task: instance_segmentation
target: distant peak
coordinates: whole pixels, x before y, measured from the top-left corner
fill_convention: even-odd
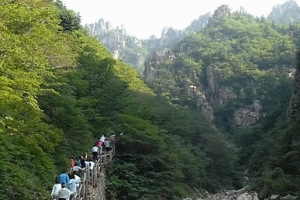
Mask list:
[[[268,17],[268,19],[281,24],[288,24],[300,21],[300,8],[296,1],[292,0],[289,0],[284,3],[283,4],[274,6],[271,12]]]
[[[273,7],[273,11],[274,9],[277,10],[275,9],[286,8],[299,7],[296,1],[294,0],[289,0],[287,1],[282,4],[278,4]]]

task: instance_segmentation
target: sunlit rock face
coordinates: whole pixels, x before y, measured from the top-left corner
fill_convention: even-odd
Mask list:
[[[123,26],[114,28],[112,26],[109,22],[106,22],[102,19],[101,19],[97,22],[90,24],[85,25],[86,30],[88,30],[89,34],[92,36],[97,37],[101,43],[107,47],[111,52],[115,53],[121,49],[125,49],[126,47],[126,43],[125,39],[126,31],[124,27]]]
[[[149,56],[150,58],[153,53],[158,51],[161,55],[162,54],[168,53],[169,49],[170,49],[182,39],[187,36],[191,32],[196,32],[201,30],[205,28],[212,14],[208,13],[194,20],[187,28],[180,30],[175,29],[171,27],[163,27],[160,37],[150,36],[149,39],[139,39],[136,37],[127,34],[125,27],[121,26],[113,27],[111,23],[103,19],[99,19],[96,23],[87,24],[84,26],[90,35],[97,38],[104,46],[110,50],[113,55],[115,59],[119,59],[128,64],[138,71],[141,76],[144,72],[144,70],[149,70],[145,68],[144,64]]]
[[[211,12],[206,14],[202,15],[197,19],[193,20],[189,27],[186,28],[186,30],[191,31],[197,32],[205,28],[209,21],[209,20],[212,16]]]
[[[281,5],[278,5],[274,6],[272,12],[269,14],[268,19],[272,20],[275,22],[283,24],[288,24],[300,21],[300,8],[297,3],[293,0],[290,0]]]
[[[113,27],[110,22],[103,20],[105,19],[101,19],[96,22],[91,24],[87,24],[84,26],[85,28],[91,36],[95,37],[112,53],[114,58],[121,60],[126,63],[130,65],[135,69],[142,75],[144,68],[143,64],[147,55],[147,51],[143,45],[143,41],[133,36],[128,35],[124,26],[119,26]]]
[[[247,106],[239,109],[235,111],[234,116],[235,126],[240,127],[246,127],[254,125],[259,120],[261,116],[260,112],[262,108],[261,102],[259,100],[255,100],[254,99],[253,104]]]

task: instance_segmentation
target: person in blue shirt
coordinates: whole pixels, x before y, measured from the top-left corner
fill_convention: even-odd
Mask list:
[[[64,183],[68,184],[69,182],[69,177],[67,173],[67,171],[63,171],[65,172],[61,174],[57,177],[59,183],[61,184]]]
[[[78,182],[75,178],[74,174],[70,174],[69,176],[70,180],[68,184],[68,188],[71,192],[75,193],[73,192],[77,192],[77,187],[76,189]]]

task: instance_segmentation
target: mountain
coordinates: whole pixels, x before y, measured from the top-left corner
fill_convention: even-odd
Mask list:
[[[166,28],[163,46],[176,42],[170,38],[185,36],[172,47],[154,51],[153,56],[145,59],[146,67],[145,80],[130,66],[114,56],[109,49],[99,42],[98,38],[89,36],[87,32],[80,24],[80,16],[65,7],[61,1],[34,1],[20,0],[16,2],[8,1],[0,7],[1,14],[0,69],[0,116],[1,166],[0,199],[44,199],[49,196],[56,177],[69,167],[69,159],[89,151],[101,135],[116,134],[116,158],[106,169],[106,199],[136,200],[198,198],[200,193],[211,193],[245,187],[244,173],[249,177],[249,190],[257,190],[262,200],[274,194],[299,196],[300,186],[300,153],[299,101],[299,44],[300,24],[280,25],[263,18],[259,19],[242,12],[231,13],[227,6],[222,6],[215,11],[204,29],[184,36],[184,32]],[[100,21],[102,29],[93,27],[93,31],[106,35],[106,43],[124,50],[122,40],[128,41],[134,49],[142,45],[135,38],[127,37],[123,27],[113,30],[109,24]]]
[[[165,199],[175,200],[188,196],[192,198],[198,196],[195,191],[204,190],[211,192],[219,191],[225,188],[237,188],[243,186],[241,171],[238,164],[236,151],[222,134],[217,130],[200,114],[184,107],[178,108],[171,104],[165,97],[155,94],[153,90],[147,86],[132,67],[113,57],[112,53],[94,37],[89,36],[87,32],[80,24],[80,17],[72,11],[65,7],[61,1],[33,1],[21,0],[16,3],[8,1],[0,7],[2,15],[1,23],[0,78],[0,144],[1,166],[0,199],[37,200],[48,198],[57,176],[69,168],[70,157],[76,158],[86,152],[91,156],[91,149],[100,136],[116,134],[116,152],[114,161],[105,169],[106,185],[106,199],[138,200]],[[104,23],[102,33],[107,33],[107,43],[121,42],[117,35],[125,35],[123,27],[117,29],[116,34],[110,35],[110,26]],[[140,43],[133,42],[135,48]],[[130,40],[134,38],[123,38]]]
[[[126,34],[126,30],[124,26],[118,27],[114,27],[108,22],[103,19],[101,19],[94,23],[90,24],[86,24],[84,27],[88,32],[91,36],[95,37],[113,53],[115,59],[119,59],[132,66],[135,68],[142,77],[144,70],[144,63],[146,59],[153,53],[157,51],[162,53],[166,51],[176,44],[180,40],[185,37],[191,32],[195,32],[200,30],[204,28],[208,22],[210,15],[210,13],[198,17],[198,19],[193,21],[190,26],[183,30],[177,30],[171,27],[164,27],[162,30],[160,39],[153,36],[149,37],[151,38],[145,40],[141,40],[135,37]]]
[[[289,1],[281,5],[275,6],[267,19],[254,17],[243,10],[231,13],[229,7],[225,5],[220,6],[213,14],[209,13],[192,22],[190,26],[183,30],[176,30],[171,27],[165,27],[160,38],[151,37],[141,43],[147,53],[143,58],[145,70],[138,73],[159,98],[167,99],[173,106],[179,109],[184,108],[199,115],[204,116],[207,124],[215,130],[220,131],[224,134],[229,146],[234,147],[239,158],[239,167],[246,169],[247,175],[250,179],[250,188],[259,192],[260,199],[268,198],[273,193],[285,195],[289,194],[296,195],[299,190],[298,181],[299,168],[300,164],[297,159],[299,149],[298,134],[298,73],[295,69],[295,51],[299,45],[299,26],[296,22],[299,18],[299,6],[293,1]],[[296,88],[292,93],[294,76],[296,80]],[[209,182],[209,188],[214,188]]]
[[[288,0],[290,1],[287,1],[281,5],[278,5],[274,6],[271,12],[268,16],[267,18],[277,23],[284,24],[289,24],[297,22],[300,22],[300,8],[298,4],[293,0]]]
[[[167,98],[176,107],[187,107],[205,116],[217,129],[221,131],[234,141],[234,145],[238,148],[239,162],[246,168],[251,181],[251,189],[258,191],[260,198],[267,198],[273,193],[284,195],[291,194],[296,194],[299,188],[293,177],[300,174],[296,167],[300,166],[297,158],[299,147],[297,125],[295,121],[298,117],[298,90],[294,89],[292,101],[290,98],[292,93],[296,62],[295,53],[299,43],[299,24],[295,23],[288,26],[282,26],[264,18],[259,19],[241,11],[231,13],[229,8],[223,5],[216,10],[206,27],[202,30],[184,38],[169,51],[164,54],[157,52],[147,60],[145,67],[144,80],[158,95]],[[294,126],[288,126],[287,119],[294,121]],[[289,103],[291,105],[289,113],[292,115],[287,116],[287,110]],[[299,83],[295,83],[297,89]],[[298,76],[296,71],[296,81]]]
[[[185,30],[196,32],[197,32],[205,28],[208,23],[209,19],[213,16],[212,15],[211,13],[206,13],[208,14],[200,15],[198,19],[193,20],[191,23]]]
[[[130,36],[126,34],[126,30],[123,26],[114,28],[109,22],[104,21],[104,19],[100,19],[99,21],[92,24],[87,24],[83,27],[88,31],[89,35],[97,38],[103,45],[107,47],[112,54],[115,59],[119,59],[125,62],[130,65],[134,66],[136,70],[141,74],[144,68],[143,66],[145,58],[148,54],[147,49],[144,48],[144,42],[135,37]]]
[[[294,46],[291,37],[282,34],[270,27],[270,22],[263,23],[253,17],[243,13],[238,13],[230,14],[222,5],[214,14],[210,21],[207,28],[197,34],[191,35],[182,40],[167,54],[162,55],[157,53],[151,58],[146,63],[145,67],[144,80],[151,85],[155,85],[159,83],[160,87],[155,89],[160,91],[169,97],[171,101],[179,102],[183,105],[190,104],[206,116],[210,120],[225,120],[218,117],[225,105],[230,104],[237,101],[236,109],[231,110],[232,114],[231,120],[232,126],[247,126],[255,124],[261,117],[264,111],[262,104],[267,104],[273,97],[265,97],[265,93],[274,93],[277,88],[272,92],[264,90],[272,88],[265,86],[279,77],[286,77],[288,81],[288,73],[293,69],[293,52]],[[283,52],[276,51],[277,47],[277,42],[272,42],[270,38],[276,35],[278,41],[283,40]],[[269,53],[264,53],[258,50],[251,52],[259,43],[264,43],[269,46],[263,50]],[[277,59],[269,57],[268,61],[260,60],[258,56],[263,54],[270,56],[277,55]],[[263,80],[267,81],[263,86],[259,86]],[[251,31],[252,27],[252,36],[246,33]],[[244,22],[246,28],[241,28]],[[227,22],[227,20],[233,20],[233,22]],[[169,82],[174,80],[173,85]],[[238,43],[244,44],[241,47]],[[224,11],[229,13],[224,15]],[[263,35],[268,36],[263,39]],[[251,84],[245,80],[251,81]]]
[[[171,27],[164,27],[160,37],[151,36],[149,39],[141,40],[137,38],[126,34],[126,30],[124,26],[118,27],[114,27],[107,21],[101,19],[94,23],[85,25],[85,29],[87,29],[90,35],[98,38],[112,53],[116,59],[119,59],[132,66],[137,70],[141,77],[143,77],[145,61],[150,57],[157,52],[163,54],[166,52],[182,39],[194,32],[197,32],[205,28],[212,16],[211,12],[203,15],[200,15],[198,19],[193,20],[189,26],[182,30],[177,30]],[[293,0],[289,0],[283,4],[274,6],[272,11],[267,18],[277,23],[288,24],[294,22],[298,22],[300,19],[300,9],[297,3]],[[246,14],[246,11],[242,11]]]

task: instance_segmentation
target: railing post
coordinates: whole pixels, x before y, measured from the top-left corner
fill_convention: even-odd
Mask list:
[[[110,152],[109,150],[109,161],[113,160],[112,159],[113,151],[113,148]]]
[[[89,187],[91,179],[90,178],[90,174],[91,172],[89,168],[88,168],[87,172],[87,176],[86,181],[87,182],[86,185],[86,196],[88,196]]]
[[[99,160],[97,160],[97,163],[96,161],[93,171],[94,169],[94,174],[93,178],[94,180],[93,185],[94,187],[98,187],[97,183],[98,169],[99,164]]]
[[[85,200],[86,196],[86,173],[84,170],[83,174],[82,187],[82,195]]]
[[[100,186],[97,184],[102,184],[102,181],[100,181],[102,173],[104,173],[105,169],[106,166],[108,162],[112,161],[113,157],[115,154],[115,145],[113,145],[113,147],[107,154],[104,150],[104,154],[100,154],[99,158],[95,164],[94,163],[94,167],[91,171],[89,166],[88,165],[83,173],[81,182],[79,185],[77,193],[76,200],[86,200],[90,199],[88,193],[89,189],[89,185],[95,188]],[[72,169],[70,169],[70,174],[72,171]]]

